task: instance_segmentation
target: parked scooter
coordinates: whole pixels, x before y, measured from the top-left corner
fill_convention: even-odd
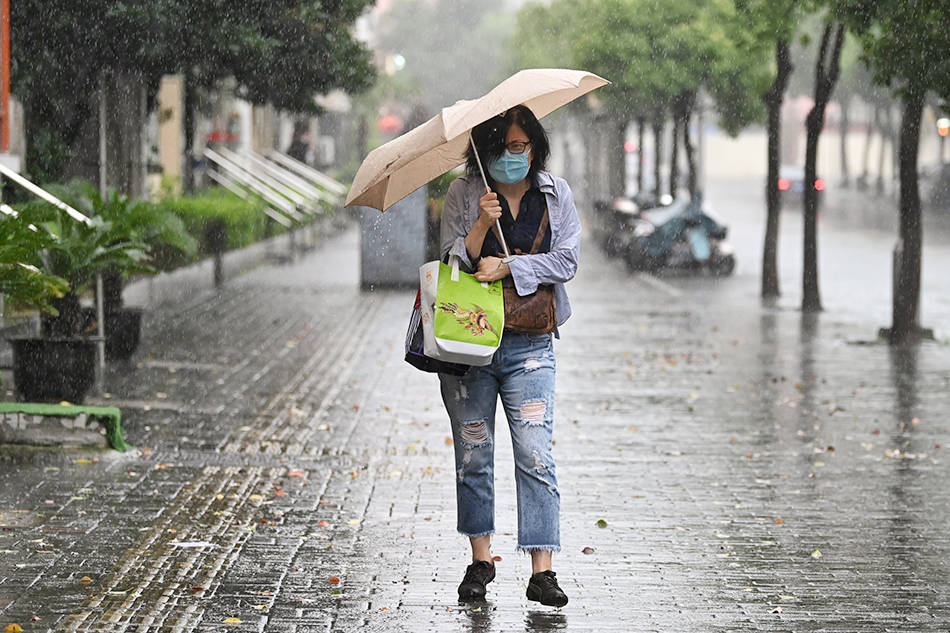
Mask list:
[[[669,205],[672,201],[671,196],[665,195],[658,200],[650,194],[643,194],[628,198],[617,198],[611,203],[604,201],[597,201],[594,205],[595,214],[594,233],[605,252],[612,257],[623,257],[635,239],[641,237],[644,231],[653,231],[652,225],[639,217],[643,211]]]
[[[641,211],[631,218],[624,233],[629,236],[621,251],[630,269],[654,272],[667,269],[704,271],[717,276],[731,275],[735,267],[734,249],[726,241],[727,226],[708,209],[703,209],[701,196],[697,195],[691,200],[677,200],[668,206]]]

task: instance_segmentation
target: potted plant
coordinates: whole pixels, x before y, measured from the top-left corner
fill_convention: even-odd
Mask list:
[[[47,274],[66,280],[69,289],[57,297],[51,297],[48,302],[54,310],[41,314],[41,337],[19,337],[11,339],[14,353],[14,379],[20,398],[28,400],[81,402],[95,381],[96,339],[84,336],[80,295],[88,289],[96,274],[114,267],[123,270],[150,270],[145,264],[145,245],[135,236],[130,236],[126,230],[99,217],[91,217],[88,224],[66,216],[64,212],[50,204],[33,202],[25,206],[15,221],[47,233],[51,239],[35,254],[39,268]],[[66,191],[56,191],[59,197],[69,203],[76,202],[80,207],[84,206]]]
[[[45,313],[58,314],[52,302],[68,293],[69,287],[65,279],[42,271],[37,265],[41,263],[39,252],[53,245],[55,240],[45,229],[38,227],[22,217],[0,214],[0,291],[7,304],[15,308],[35,309]],[[28,386],[39,383],[47,370],[46,366],[27,362],[35,355],[29,343],[22,343],[15,338],[12,342],[14,350],[14,377],[18,388],[23,384],[28,385],[27,392],[20,395],[29,399],[38,394]],[[73,388],[59,384],[58,388],[62,391],[73,392]],[[50,379],[58,383],[56,376]]]
[[[98,218],[108,223],[118,243],[124,240],[144,245],[147,255],[146,260],[151,262],[157,252],[176,251],[185,256],[192,256],[197,250],[197,241],[188,232],[181,218],[163,207],[147,202],[136,202],[115,191],[111,191],[103,198],[90,183],[74,183],[71,187],[77,208],[93,218]],[[124,360],[130,358],[137,348],[140,339],[142,308],[124,306],[122,291],[127,277],[132,274],[157,272],[152,266],[143,266],[140,260],[132,266],[123,265],[121,260],[102,270],[103,289],[104,325],[107,358]],[[83,323],[87,329],[97,330],[95,309],[85,308]]]

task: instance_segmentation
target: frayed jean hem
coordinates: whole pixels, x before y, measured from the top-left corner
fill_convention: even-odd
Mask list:
[[[489,536],[494,534],[495,530],[494,529],[479,533],[470,534],[465,532],[461,530],[458,530],[458,533],[471,539],[478,538],[485,536]]]
[[[517,550],[522,553],[541,552],[545,552],[556,553],[561,551],[560,545],[518,545]]]

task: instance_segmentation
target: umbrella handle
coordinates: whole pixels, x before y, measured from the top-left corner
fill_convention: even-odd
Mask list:
[[[480,172],[485,188],[486,193],[491,192],[477,149],[470,132],[470,141]],[[504,263],[510,263],[513,258],[511,255],[503,235],[499,219],[496,219],[496,226],[498,230],[498,236],[501,242],[501,245],[505,254]]]

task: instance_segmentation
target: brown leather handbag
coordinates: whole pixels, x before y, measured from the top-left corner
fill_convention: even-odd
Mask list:
[[[541,284],[534,293],[523,296],[519,295],[512,279],[510,275],[502,280],[505,311],[505,329],[524,334],[544,334],[552,332],[557,326],[555,301],[553,284]],[[549,223],[548,212],[546,208],[530,253],[536,254],[542,242]],[[497,237],[498,228],[494,228]]]

